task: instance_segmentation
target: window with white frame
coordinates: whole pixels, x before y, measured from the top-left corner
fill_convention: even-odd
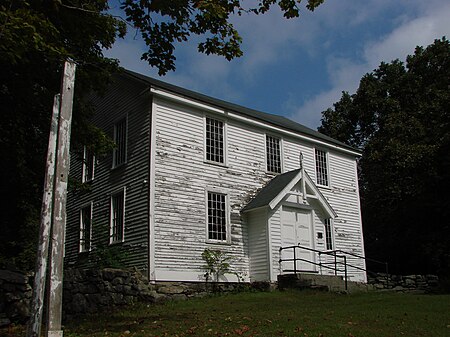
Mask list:
[[[111,196],[110,213],[110,243],[124,242],[124,235],[125,213],[125,188],[119,192],[114,194]]]
[[[227,241],[227,223],[226,200],[226,195],[221,193],[208,192],[208,239],[216,241]]]
[[[266,135],[266,145],[267,167],[267,171],[270,172],[277,173],[281,173],[281,155],[280,140],[279,138],[268,135]]]
[[[326,247],[327,250],[331,250],[333,249],[332,230],[332,220],[329,218],[328,218],[324,220],[325,231]]]
[[[83,159],[82,178],[82,182],[88,182],[94,179],[95,160],[95,156],[93,152],[85,146],[84,147]]]
[[[324,151],[317,149],[315,149],[315,153],[316,175],[316,180],[318,185],[327,186],[329,186],[328,163],[327,165],[327,153]]]
[[[206,156],[206,160],[219,163],[225,163],[224,150],[224,122],[222,121],[206,117],[206,137],[205,142]]]
[[[116,167],[126,162],[126,158],[127,152],[126,154],[127,140],[127,121],[126,117],[114,124],[114,139],[115,147],[113,150],[113,167]]]
[[[91,250],[92,225],[92,203],[80,209],[80,231],[79,252],[87,252]]]

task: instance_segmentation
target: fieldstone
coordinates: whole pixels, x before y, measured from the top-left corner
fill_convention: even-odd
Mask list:
[[[158,293],[167,294],[182,294],[185,290],[185,288],[181,286],[172,284],[168,284],[170,285],[164,285],[159,287],[157,290]]]
[[[23,284],[27,284],[28,282],[28,276],[25,274],[11,271],[7,270],[0,270],[0,279],[10,283]]]
[[[119,277],[115,277],[112,281],[111,283],[114,285],[124,284],[124,282],[123,278]]]
[[[78,293],[74,295],[70,306],[71,311],[70,309],[69,311],[75,313],[82,313],[88,310],[89,306],[87,301],[84,295],[79,293]]]
[[[8,326],[12,323],[11,322],[7,317],[0,317],[0,328]]]
[[[8,307],[6,311],[7,316],[12,319],[17,320],[20,322],[24,322],[29,318],[30,314],[30,305],[29,301],[27,301],[21,300],[23,301],[18,301],[11,303]]]

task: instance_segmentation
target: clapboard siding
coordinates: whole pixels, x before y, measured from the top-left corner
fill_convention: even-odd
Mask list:
[[[249,237],[249,249],[250,271],[250,281],[266,281],[269,277],[270,273],[269,268],[269,243],[267,229],[267,215],[265,209],[252,212],[248,215],[247,221]]]
[[[249,275],[248,240],[247,228],[241,220],[240,210],[248,202],[250,193],[255,193],[269,178],[265,173],[265,134],[261,131],[257,132],[237,122],[226,120],[221,116],[212,116],[226,121],[226,156],[227,166],[204,163],[204,112],[155,98],[156,112],[155,213],[155,265],[157,277],[168,270],[182,272],[188,270],[201,274],[204,262],[201,258],[201,254],[205,248],[217,248],[225,251],[234,257],[233,267],[243,275]],[[210,190],[228,194],[230,218],[230,244],[216,244],[207,242],[206,212],[207,214],[206,194]]]
[[[156,104],[155,192],[155,267],[160,273],[165,270],[180,271],[191,270],[200,274],[203,263],[200,255],[206,247],[222,249],[235,257],[235,267],[246,274],[250,272],[256,278],[264,272],[249,261],[248,254],[260,257],[262,253],[247,246],[246,241],[252,246],[258,240],[251,235],[248,239],[247,228],[242,221],[239,213],[242,208],[273,176],[266,173],[265,150],[265,130],[219,115],[210,114],[195,108],[181,105],[158,97],[153,100]],[[336,248],[356,252],[354,247],[361,247],[361,226],[359,220],[358,197],[354,164],[356,158],[329,151],[330,188],[319,188],[339,215],[334,225]],[[206,191],[215,189],[228,195],[231,218],[231,245],[212,244],[207,242],[206,213]],[[226,123],[226,166],[212,164],[204,162],[204,116],[220,119]],[[303,155],[303,163],[308,174],[315,180],[315,161],[313,144],[290,137],[279,136],[282,140],[283,166],[285,172],[298,168],[300,151]],[[272,280],[276,279],[281,241],[280,209],[270,216],[270,229]],[[315,215],[314,220],[316,232],[324,232],[323,219],[320,215]],[[324,243],[318,243],[317,248],[324,247]]]
[[[110,200],[112,194],[125,188],[125,220],[124,243],[112,245],[118,248],[124,264],[144,270],[148,268],[148,223],[149,173],[148,164],[149,160],[150,114],[150,96],[145,85],[118,75],[107,91],[105,97],[93,97],[92,101],[97,111],[92,120],[94,124],[103,130],[109,137],[113,138],[114,128],[114,123],[123,117],[127,117],[127,161],[125,165],[112,169],[112,152],[96,160],[94,180],[87,184],[91,187],[85,192],[71,190],[68,195],[66,245],[66,261],[68,265],[89,266],[95,262],[98,247],[108,247],[109,238]],[[78,254],[79,239],[79,211],[81,207],[89,202],[93,202],[93,248],[91,252]],[[73,152],[72,156],[70,176],[77,181],[81,181],[82,166],[79,154]]]

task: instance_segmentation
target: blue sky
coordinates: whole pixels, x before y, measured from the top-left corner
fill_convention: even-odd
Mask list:
[[[265,112],[282,115],[315,129],[320,125],[321,112],[340,99],[342,91],[355,92],[361,77],[379,66],[381,61],[389,62],[397,58],[404,61],[407,55],[413,53],[416,45],[427,46],[443,36],[450,38],[450,0],[328,0],[312,13],[305,9],[299,19],[285,20],[276,6],[264,16],[246,15],[231,18],[243,38],[243,56],[230,62],[220,57],[197,53],[197,37],[175,49],[177,71],[166,74],[161,80],[208,95]],[[139,59],[146,46],[130,28],[126,39],[117,41],[113,48],[105,52],[106,56],[119,59],[121,66],[158,79],[157,71]],[[111,7],[118,7],[118,0],[110,0]]]

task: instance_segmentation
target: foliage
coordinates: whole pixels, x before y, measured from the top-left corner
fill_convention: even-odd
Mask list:
[[[260,0],[252,3],[256,6],[244,8],[245,1],[235,0],[188,0],[166,1],[140,0],[124,0],[121,6],[125,13],[127,21],[131,22],[141,33],[148,48],[141,58],[147,61],[150,65],[158,68],[160,75],[175,69],[175,60],[174,51],[176,43],[185,42],[193,35],[201,35],[205,39],[198,44],[198,51],[208,54],[216,54],[224,57],[229,60],[242,55],[241,45],[242,39],[238,32],[234,27],[230,19],[233,14],[241,15],[245,13],[258,15],[266,13],[273,5],[277,4],[283,13],[284,17],[289,18],[299,17],[301,9],[300,4],[301,0]],[[312,11],[320,5],[325,0],[308,0],[306,8]]]
[[[72,139],[73,148],[80,147],[82,143],[99,144],[105,137],[101,131],[89,125],[87,121],[92,112],[83,98],[85,93],[95,89],[101,89],[107,81],[107,74],[117,68],[116,61],[103,58],[102,47],[110,47],[117,36],[125,34],[123,22],[101,13],[108,8],[106,1],[92,0],[73,1],[23,0],[5,0],[0,3],[0,103],[2,109],[2,116],[0,124],[0,155],[2,159],[0,189],[5,197],[2,203],[2,227],[0,231],[0,255],[4,260],[26,270],[32,268],[38,235],[39,217],[50,121],[54,94],[59,92],[61,71],[64,60],[69,57],[78,63],[76,78]],[[76,3],[83,11],[71,8]]]
[[[149,305],[144,303],[111,312],[90,314],[75,320],[67,321],[64,326],[64,335],[77,337],[124,336],[252,336],[256,337],[291,336],[353,336],[376,337],[401,336],[448,336],[448,313],[450,309],[450,295],[419,295],[396,293],[370,293],[350,295],[341,295],[323,292],[293,291],[274,292],[243,293],[168,303],[164,305]],[[8,335],[5,328],[5,337],[20,336],[18,330]]]
[[[362,78],[356,94],[343,93],[341,100],[323,114],[320,131],[363,150],[363,154],[359,163],[360,187],[367,256],[388,261],[394,273],[450,273],[450,243],[446,238],[450,237],[449,214],[450,207],[448,195],[450,184],[450,45],[445,36],[426,48],[417,47],[414,54],[407,57],[406,64],[398,60],[388,63],[383,63],[376,69]]]
[[[105,0],[5,0],[0,3],[0,103],[2,109],[2,118],[0,124],[0,155],[2,159],[0,190],[7,197],[1,205],[2,215],[0,234],[0,265],[10,263],[24,269],[32,268],[38,235],[39,217],[50,120],[54,94],[59,92],[62,64],[68,58],[77,62],[74,110],[72,126],[72,150],[80,151],[82,145],[88,145],[95,150],[97,156],[111,147],[111,142],[103,132],[88,123],[92,111],[85,94],[94,90],[101,93],[108,82],[110,73],[118,70],[117,61],[103,57],[103,50],[111,47],[117,38],[125,37],[126,29],[126,20],[109,14],[109,2]],[[149,49],[141,57],[159,69],[160,75],[174,69],[174,51],[176,43],[187,41],[191,34],[204,36],[205,40],[199,44],[199,51],[221,55],[228,59],[242,55],[240,47],[241,39],[230,21],[232,13],[240,15],[244,13],[263,14],[277,3],[287,18],[296,17],[300,12],[300,0],[258,0],[253,8],[244,9],[239,0],[178,0],[174,1],[124,0],[121,5],[128,23],[141,32]],[[324,0],[307,0],[307,9],[314,10]]]
[[[229,256],[224,252],[220,250],[214,250],[206,248],[202,254],[202,258],[206,264],[204,268],[206,272],[205,277],[207,281],[212,275],[217,283],[220,277],[227,273],[229,274],[231,265],[230,264],[232,257]]]

